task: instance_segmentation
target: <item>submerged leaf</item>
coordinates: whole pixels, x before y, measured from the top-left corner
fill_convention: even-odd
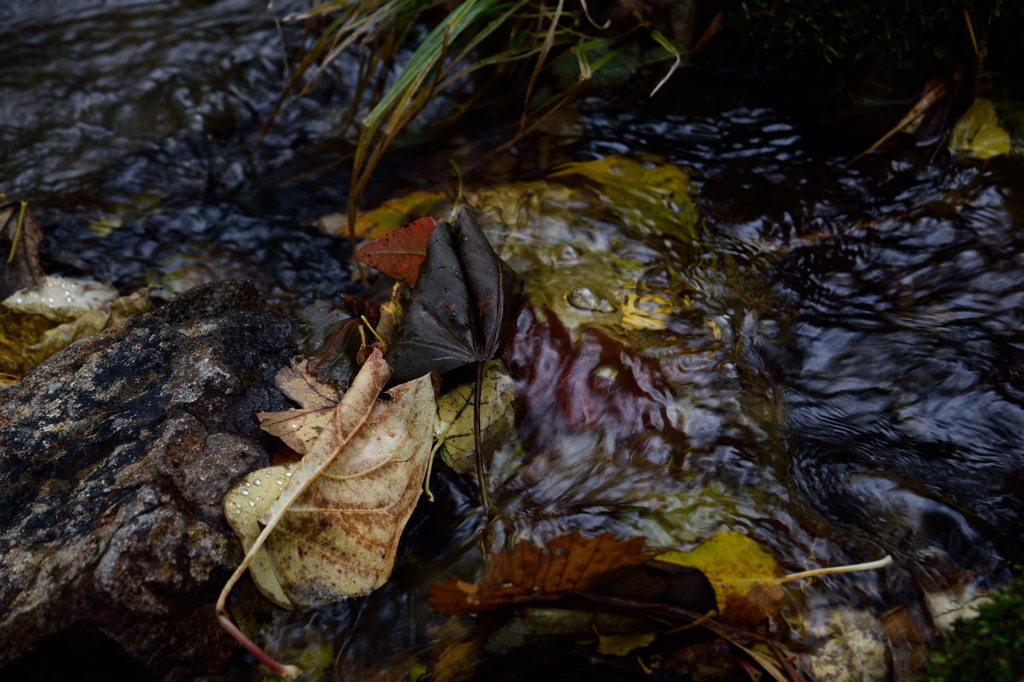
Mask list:
[[[471,584],[452,578],[444,582],[431,585],[432,597],[428,605],[436,612],[454,615],[494,609],[518,596],[554,593],[590,589],[601,585],[614,569],[642,564],[645,559],[643,551],[644,538],[639,537],[624,541],[616,540],[610,532],[591,538],[585,538],[575,531],[571,534],[557,537],[541,548],[528,541],[520,541],[514,549],[494,556],[488,566],[486,574],[480,584]]]
[[[696,210],[690,197],[690,184],[688,176],[677,166],[661,163],[648,167],[626,157],[612,155],[599,160],[566,164],[550,176],[555,177],[573,174],[580,175],[598,183],[601,195],[627,224],[645,233],[669,233],[688,241],[697,237]]]
[[[393,231],[429,214],[436,204],[446,195],[441,191],[417,191],[401,197],[385,201],[376,209],[365,212],[356,219],[355,228],[355,237],[361,239],[378,239]],[[317,220],[321,230],[330,234],[347,233],[347,218],[341,214],[330,214]]]
[[[475,451],[474,404],[475,384],[467,383],[455,387],[439,398],[437,416],[434,428],[435,437],[442,442],[439,453],[444,461],[456,472],[466,474],[475,470]],[[512,402],[515,396],[514,383],[499,359],[485,364],[483,378],[480,423],[485,458],[504,441],[513,430],[515,416]]]
[[[511,304],[521,288],[519,277],[496,254],[474,218],[464,209],[455,215],[454,226],[442,222],[434,229],[429,241],[427,257],[392,345],[388,348],[387,360],[394,368],[394,382],[403,382],[433,371],[443,374],[468,364],[483,362],[496,356],[502,347]]]
[[[652,643],[658,634],[654,632],[645,632],[643,633],[628,633],[607,635],[597,634],[598,638],[597,653],[602,655],[625,656],[637,649],[645,647]]]
[[[364,214],[357,219],[355,227],[357,237],[372,239],[382,237],[391,231],[402,227],[411,221],[427,215],[445,194],[437,191],[417,191],[398,198],[387,200],[379,208]]]
[[[774,613],[783,593],[780,585],[781,569],[776,559],[755,541],[743,534],[727,531],[715,535],[690,552],[685,553],[670,551],[657,555],[656,559],[682,566],[696,568],[706,575],[714,587],[719,613],[725,619],[740,623],[757,624]]]
[[[437,222],[430,216],[414,221],[406,227],[395,230],[386,235],[363,246],[355,255],[355,259],[367,264],[384,274],[404,283],[410,287],[414,286],[427,253],[427,245]]]

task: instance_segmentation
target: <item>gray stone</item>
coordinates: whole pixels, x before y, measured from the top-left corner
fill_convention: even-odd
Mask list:
[[[31,664],[35,678],[73,640],[101,642],[90,650],[108,658],[113,650],[137,674],[170,679],[231,679],[251,674],[233,640],[214,622],[214,604],[219,590],[241,557],[240,546],[221,515],[221,496],[242,475],[269,463],[252,410],[283,410],[289,406],[273,384],[273,376],[289,357],[287,320],[271,310],[249,283],[217,282],[192,289],[161,308],[129,319],[124,325],[76,343],[47,360],[23,380],[0,392],[0,677]],[[77,661],[81,665],[103,665],[103,661]]]

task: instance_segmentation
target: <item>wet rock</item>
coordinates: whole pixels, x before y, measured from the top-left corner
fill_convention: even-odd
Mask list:
[[[233,642],[215,623],[212,610],[221,586],[242,556],[239,546],[220,511],[221,496],[242,475],[269,462],[251,411],[287,409],[286,401],[274,387],[273,378],[290,353],[286,340],[288,322],[269,308],[250,283],[220,282],[196,287],[160,309],[130,318],[124,325],[76,343],[47,360],[21,382],[0,391],[0,554],[4,559],[0,587],[0,674],[25,673],[33,679],[81,679],[88,669],[105,670],[106,678],[236,679],[252,675]]]
[[[867,611],[843,607],[811,613],[808,622],[808,638],[812,648],[810,655],[801,657],[801,668],[810,671],[818,682],[880,682],[889,678],[890,666],[889,662],[886,631],[875,615]]]

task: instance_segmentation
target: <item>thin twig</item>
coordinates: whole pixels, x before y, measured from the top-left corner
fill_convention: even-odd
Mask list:
[[[22,231],[24,218],[27,207],[27,202],[21,201],[20,210],[15,234],[13,238],[10,254],[7,260],[8,264],[12,263],[14,258],[20,235]]]

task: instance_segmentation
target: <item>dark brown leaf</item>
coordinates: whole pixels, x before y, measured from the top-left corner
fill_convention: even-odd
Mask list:
[[[42,283],[44,276],[39,260],[39,245],[42,237],[41,230],[26,208],[22,216],[22,202],[14,201],[0,203],[0,302],[19,289]]]
[[[493,358],[500,352],[512,302],[523,286],[517,275],[494,251],[477,223],[465,209],[455,216],[454,225],[439,223],[431,235],[422,274],[417,281],[394,343],[389,347],[386,359],[394,369],[393,383],[402,383],[432,371],[443,374],[468,364],[480,363]]]

